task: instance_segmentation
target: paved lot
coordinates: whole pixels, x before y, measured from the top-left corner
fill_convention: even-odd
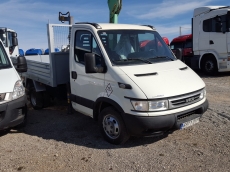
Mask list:
[[[199,74],[206,83],[207,91],[207,95],[210,105],[208,110],[203,116],[200,123],[186,129],[176,131],[168,136],[164,136],[152,138],[132,138],[124,145],[118,146],[112,145],[104,141],[99,132],[97,124],[93,119],[76,112],[71,115],[66,115],[66,106],[60,105],[38,111],[30,109],[28,118],[29,122],[24,132],[19,132],[15,130],[11,130],[11,132],[0,137],[0,171],[53,171],[57,172],[70,171],[195,171],[212,171],[225,172],[230,171],[230,73],[225,73],[214,77],[210,77]]]

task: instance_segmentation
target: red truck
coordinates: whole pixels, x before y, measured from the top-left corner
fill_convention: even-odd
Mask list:
[[[182,58],[181,60],[185,62],[185,63],[189,65],[190,64],[188,64],[190,60],[189,59],[192,55],[193,57],[192,44],[192,34],[187,34],[189,35],[182,35],[175,38],[171,41],[170,46],[170,47],[175,54],[176,49],[180,48],[181,50],[182,48]]]

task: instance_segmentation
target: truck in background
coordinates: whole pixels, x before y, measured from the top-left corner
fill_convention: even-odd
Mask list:
[[[14,30],[4,27],[0,27],[0,39],[2,42],[7,53],[9,57],[18,57],[19,55],[19,50],[18,43],[17,34]]]
[[[189,35],[182,35],[175,38],[170,42],[170,47],[174,53],[176,53],[176,49],[182,49],[182,56],[181,60],[187,64],[187,65],[191,66],[191,64],[189,64],[190,60],[189,57],[190,59],[193,55],[192,46],[192,34],[187,34]]]
[[[206,73],[210,75],[214,74],[218,72],[225,72],[230,71],[230,6],[204,6],[206,7],[201,7],[194,9],[192,21],[192,52],[190,53],[188,48],[187,48],[182,45],[178,46],[173,43],[171,48],[176,49],[173,45],[186,50],[182,50],[183,52],[188,51],[188,55],[184,54],[185,59],[185,63],[189,65],[192,69],[200,69]]]

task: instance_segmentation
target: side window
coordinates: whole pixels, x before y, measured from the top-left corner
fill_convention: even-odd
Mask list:
[[[192,40],[187,40],[185,43],[184,49],[185,48],[192,48]]]
[[[96,58],[96,64],[99,65],[101,64],[101,60],[102,56],[101,57],[101,52],[97,43],[95,39],[92,34],[88,31],[77,31],[75,34],[75,47],[74,51],[75,57],[74,57],[76,62],[78,62],[84,64],[84,57],[85,53],[94,53]]]
[[[230,11],[229,14],[227,16],[227,32],[230,32]]]
[[[2,45],[0,45],[0,69],[3,68],[10,67],[10,63],[8,59],[7,54],[6,54],[4,49]]]
[[[92,46],[93,50],[92,48],[93,52],[94,53],[99,56],[102,56],[101,53],[100,49],[94,37],[93,36]]]
[[[208,20],[204,20],[203,23],[203,31],[206,32],[211,32],[211,19],[206,19]]]
[[[203,21],[203,31],[206,32],[221,32],[226,31],[226,15],[222,15],[224,16],[219,16],[209,19]]]

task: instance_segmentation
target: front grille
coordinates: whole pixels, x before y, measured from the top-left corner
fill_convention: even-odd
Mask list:
[[[192,104],[201,100],[203,98],[200,98],[200,97],[203,92],[203,90],[199,90],[201,91],[198,91],[191,93],[181,96],[179,96],[172,98],[169,99],[169,109],[173,109],[185,106]]]
[[[197,94],[197,95],[185,98],[179,99],[180,100],[171,101],[172,105],[175,106],[183,105],[184,104],[195,101],[198,99],[199,99],[200,95],[201,94]]]

